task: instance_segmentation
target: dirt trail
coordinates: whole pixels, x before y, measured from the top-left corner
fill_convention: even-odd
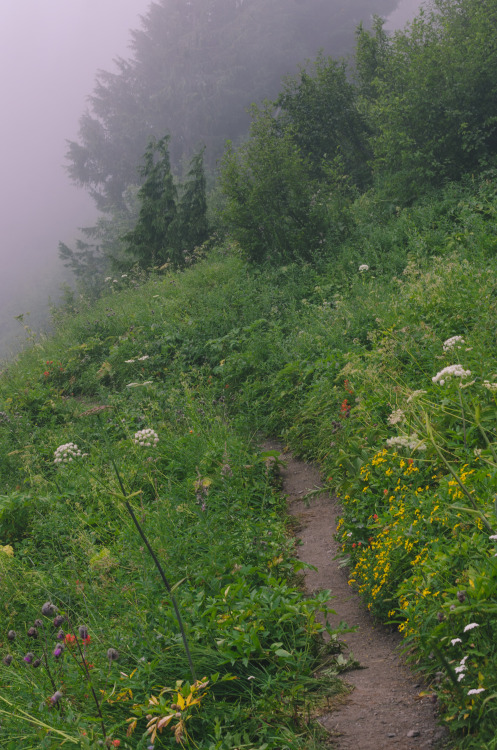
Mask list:
[[[284,493],[289,497],[289,511],[299,522],[297,536],[303,544],[298,549],[299,558],[317,567],[317,571],[306,571],[306,585],[308,590],[331,589],[334,596],[329,605],[338,613],[330,618],[332,625],[344,621],[350,626],[358,626],[358,631],[344,636],[348,649],[363,668],[346,673],[345,681],[354,688],[346,701],[336,710],[320,717],[320,722],[330,734],[337,750],[423,750],[441,747],[446,734],[437,724],[433,705],[429,698],[418,697],[422,689],[418,679],[403,663],[397,651],[400,641],[399,635],[373,623],[372,618],[348,584],[346,570],[340,569],[333,559],[340,547],[333,538],[338,516],[337,502],[327,494],[316,495],[307,502],[302,499],[308,492],[322,485],[319,472],[311,465],[298,461],[287,452],[280,457],[286,463],[281,471]],[[272,448],[282,450],[281,446],[270,444]]]

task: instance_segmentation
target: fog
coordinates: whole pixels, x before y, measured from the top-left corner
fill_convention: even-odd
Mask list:
[[[97,69],[112,70],[115,56],[128,57],[128,30],[140,26],[139,15],[146,12],[151,0],[0,0],[0,67],[3,117],[0,121],[0,140],[2,175],[0,192],[0,358],[12,353],[14,344],[12,334],[14,316],[30,312],[35,313],[33,325],[38,326],[40,309],[45,308],[48,295],[54,293],[63,279],[63,268],[57,259],[58,240],[71,244],[78,227],[91,223],[95,213],[91,202],[84,192],[72,186],[64,169],[66,139],[76,139],[79,119],[85,108],[86,97],[92,92]],[[402,0],[389,21],[389,28],[401,26],[413,15],[420,4],[419,0]]]
[[[53,280],[63,277],[57,254],[58,240],[71,241],[78,227],[91,221],[95,211],[84,192],[71,186],[64,169],[66,139],[77,137],[78,121],[85,108],[86,97],[92,91],[97,68],[111,70],[114,57],[128,55],[128,30],[139,26],[139,15],[147,10],[150,0],[0,0],[0,56],[2,111],[0,123],[0,140],[2,175],[0,186],[0,339],[11,326],[12,316],[38,309],[58,286]]]

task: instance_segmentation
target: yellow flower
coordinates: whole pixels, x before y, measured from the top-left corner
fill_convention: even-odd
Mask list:
[[[13,556],[14,555],[14,551],[11,545],[8,545],[4,546],[0,546],[0,551],[9,556]]]

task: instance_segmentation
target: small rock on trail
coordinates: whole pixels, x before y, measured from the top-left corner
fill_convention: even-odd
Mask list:
[[[353,688],[346,700],[335,710],[319,717],[320,724],[329,732],[335,750],[423,750],[443,747],[446,732],[437,723],[434,705],[428,697],[420,697],[421,684],[399,657],[398,648],[401,641],[400,635],[375,624],[358,597],[349,586],[347,573],[333,559],[339,551],[339,545],[333,538],[339,513],[336,500],[326,493],[316,495],[306,502],[301,498],[322,484],[316,467],[297,460],[289,453],[283,453],[282,446],[273,443],[265,445],[265,449],[279,449],[284,463],[281,472],[284,494],[288,495],[289,511],[298,521],[301,545],[298,549],[298,557],[318,569],[306,571],[306,586],[308,590],[331,589],[334,596],[329,606],[337,612],[329,618],[333,627],[344,621],[351,627],[358,626],[357,632],[344,635],[347,650],[359,663],[361,668],[346,673],[345,682]]]

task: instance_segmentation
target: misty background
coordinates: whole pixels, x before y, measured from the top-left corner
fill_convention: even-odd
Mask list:
[[[22,327],[14,321],[14,316],[25,315],[24,323],[37,329],[47,310],[48,296],[56,299],[61,282],[69,280],[57,254],[59,240],[71,244],[79,227],[90,224],[97,215],[93,203],[85,192],[72,185],[66,171],[67,140],[77,139],[79,118],[85,112],[87,96],[92,93],[97,69],[114,71],[114,58],[129,56],[129,29],[140,28],[140,18],[148,9],[151,0],[5,0],[0,4],[0,60],[3,117],[0,122],[0,142],[2,171],[0,205],[0,358],[9,357],[24,338]],[[386,27],[391,30],[401,27],[413,17],[421,4],[421,0],[400,0],[395,11],[389,16]],[[371,1],[371,13],[375,12],[375,2]]]

